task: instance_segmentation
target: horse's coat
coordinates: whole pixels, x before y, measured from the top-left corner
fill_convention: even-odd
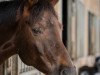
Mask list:
[[[75,70],[74,65],[73,65],[68,53],[67,52],[67,51],[63,44],[60,35],[62,34],[60,34],[62,30],[62,25],[59,23],[58,18],[54,10],[53,6],[56,4],[57,0],[24,0],[20,1],[20,0],[19,1],[1,2],[0,5],[0,64],[4,62],[6,59],[15,54],[18,54],[23,62],[28,65],[34,66],[36,68],[42,72],[48,75],[75,75]]]

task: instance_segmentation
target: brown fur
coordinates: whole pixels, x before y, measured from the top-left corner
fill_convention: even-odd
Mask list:
[[[2,22],[3,18],[0,19],[1,20],[0,27],[0,64],[4,62],[6,59],[15,54],[18,54],[23,62],[28,65],[33,66],[42,72],[49,75],[60,75],[60,72],[64,70],[65,68],[69,70],[68,74],[66,73],[63,74],[66,75],[72,75],[72,73],[74,73],[74,66],[65,47],[64,46],[60,37],[62,29],[62,25],[59,22],[56,14],[52,5],[52,2],[53,1],[48,2],[47,0],[39,0],[37,3],[30,6],[26,3],[29,0],[23,0],[20,4],[19,2],[19,6],[13,7],[13,2],[9,7],[12,7],[12,8],[13,9],[16,9],[16,11],[14,10],[13,16],[12,15],[4,14],[4,15],[9,17],[9,22],[8,22],[5,17],[4,22]],[[12,22],[10,18],[15,18],[14,17],[16,17]],[[5,8],[6,10],[13,11],[13,10],[8,9]],[[54,1],[54,5],[56,0]],[[7,21],[8,23],[4,23]],[[63,71],[65,72],[65,71],[68,72],[66,70]],[[10,12],[5,11],[8,13]],[[9,23],[10,21],[12,23]],[[71,72],[72,70],[73,72]]]

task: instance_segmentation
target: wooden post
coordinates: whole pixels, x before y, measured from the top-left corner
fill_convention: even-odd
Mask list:
[[[4,64],[3,64],[1,65],[0,66],[0,75],[4,75]]]
[[[12,73],[10,74],[14,75],[18,75],[18,56],[16,55],[15,54],[12,58]]]
[[[67,47],[69,52],[71,53],[72,47],[72,40],[71,42],[72,38],[71,40],[72,36],[71,37],[72,33],[71,31],[72,27],[72,0],[67,0],[67,10],[68,8],[67,21],[68,21],[67,24],[68,25],[67,30],[68,33],[67,34],[68,41],[67,42]]]

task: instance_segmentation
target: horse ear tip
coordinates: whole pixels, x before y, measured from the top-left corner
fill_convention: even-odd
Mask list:
[[[38,3],[38,0],[35,0],[35,3]]]
[[[52,0],[51,2],[54,7],[58,2],[60,0]]]
[[[39,0],[29,0],[29,3],[36,4],[38,1]]]

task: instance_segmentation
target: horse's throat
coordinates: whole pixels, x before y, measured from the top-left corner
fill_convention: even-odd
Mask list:
[[[15,49],[16,49],[14,44],[12,40],[13,39],[10,40],[6,42],[0,46],[0,64],[10,57],[11,56],[15,54]]]

